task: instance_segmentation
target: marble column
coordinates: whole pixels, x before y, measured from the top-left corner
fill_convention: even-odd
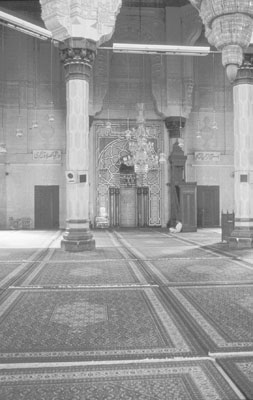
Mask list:
[[[234,107],[234,183],[235,217],[235,227],[229,239],[229,246],[235,248],[248,247],[252,247],[253,239],[253,149],[253,137],[252,133],[253,119],[253,66],[250,61],[246,59],[243,65],[238,71],[237,77],[234,83],[233,89]]]
[[[60,45],[61,58],[64,65],[66,76],[66,96],[67,104],[66,127],[66,230],[63,235],[62,248],[68,251],[80,251],[91,250],[95,248],[95,241],[89,227],[89,183],[90,179],[89,172],[89,115],[88,111],[89,99],[89,78],[96,51],[96,44],[94,41],[81,38],[69,38]]]

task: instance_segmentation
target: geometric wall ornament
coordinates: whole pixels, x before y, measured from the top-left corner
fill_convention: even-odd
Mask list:
[[[100,122],[97,122],[93,125],[96,133],[96,179],[97,195],[96,214],[98,217],[101,207],[103,207],[109,215],[109,189],[116,188],[120,190],[121,185],[120,182],[122,163],[122,158],[130,155],[128,146],[128,142],[125,136],[125,129],[123,132],[120,124],[114,123],[110,132],[106,132],[106,126]],[[161,171],[160,167],[149,170],[146,176],[145,182],[140,180],[137,175],[136,182],[137,186],[148,186],[149,190],[149,225],[158,226],[161,224]],[[157,148],[162,149],[161,138],[160,132],[161,128],[160,124],[147,124],[147,130],[149,133],[149,139],[152,140]]]

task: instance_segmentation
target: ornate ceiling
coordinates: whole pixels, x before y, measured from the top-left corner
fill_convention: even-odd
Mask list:
[[[180,7],[189,4],[189,0],[123,0],[123,6],[132,7]],[[39,0],[12,0],[6,1],[8,0],[0,0],[0,6],[10,10],[19,12],[20,11],[37,11],[40,9],[40,5]]]
[[[39,0],[0,0],[0,8],[4,11],[8,12],[17,17],[19,17],[42,26],[45,26],[41,18],[41,8]],[[123,0],[123,7],[153,7],[157,8],[174,7],[181,7],[185,5],[189,4],[189,0]]]
[[[123,6],[136,7],[180,7],[190,3],[189,2],[188,0],[123,0]]]

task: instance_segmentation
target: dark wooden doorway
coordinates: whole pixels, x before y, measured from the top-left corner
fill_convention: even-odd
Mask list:
[[[35,186],[34,194],[35,208],[35,229],[59,229],[59,186]]]
[[[120,226],[123,227],[136,227],[136,189],[135,187],[132,187],[128,188],[121,188],[120,191]]]
[[[216,227],[220,225],[219,218],[220,213],[219,204],[219,186],[197,186],[197,227]]]

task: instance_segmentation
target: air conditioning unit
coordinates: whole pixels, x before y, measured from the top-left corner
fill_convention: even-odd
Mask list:
[[[67,183],[77,183],[77,172],[75,171],[67,171],[65,172]]]

